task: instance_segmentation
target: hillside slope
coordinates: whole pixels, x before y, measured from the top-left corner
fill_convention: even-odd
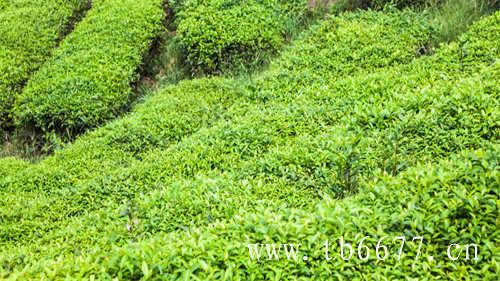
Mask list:
[[[433,55],[422,56],[419,51],[431,38],[432,31],[424,15],[408,11],[366,11],[329,17],[306,32],[265,71],[244,81],[227,78],[207,78],[184,82],[161,90],[126,116],[79,138],[74,144],[37,164],[30,165],[13,159],[0,160],[0,170],[8,170],[0,180],[0,277],[15,279],[62,279],[66,277],[108,279],[231,279],[358,278],[493,278],[498,275],[498,230],[495,226],[498,210],[499,73],[500,12],[478,21],[456,42],[441,46]],[[424,258],[412,265],[417,248],[409,246],[406,259],[398,261],[392,256],[383,263],[374,259],[327,262],[321,258],[321,244],[327,238],[336,239],[342,234],[352,241],[366,235],[373,247],[381,237],[421,236],[436,243],[426,245]],[[302,243],[310,261],[251,261],[246,243]],[[480,262],[459,260],[454,263],[444,261],[442,246],[450,243],[479,243],[481,251]],[[436,261],[427,258],[432,253]]]

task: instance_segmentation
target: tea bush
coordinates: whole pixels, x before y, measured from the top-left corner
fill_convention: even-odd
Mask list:
[[[73,22],[83,11],[88,6],[88,1],[74,0],[65,1],[59,0],[13,0],[0,2],[0,6],[6,5],[0,14],[0,128],[5,129],[13,126],[11,112],[13,104],[15,99],[32,73],[40,67],[50,56],[53,50]]]
[[[211,74],[225,72],[236,72],[257,67],[269,61],[271,55],[276,53],[282,46],[286,37],[297,25],[306,12],[306,1],[302,0],[285,1],[275,0],[253,0],[247,1],[221,0],[191,1],[183,1],[176,15],[178,25],[177,32],[181,45],[187,53],[187,61],[191,66],[195,74]]]
[[[273,70],[277,70],[283,73],[290,73],[296,76],[300,75],[312,80],[328,77],[333,79],[362,72],[370,73],[376,69],[410,62],[420,55],[419,50],[431,40],[433,31],[426,16],[408,10],[404,11],[391,10],[383,12],[368,11],[357,13],[347,13],[340,16],[331,16],[326,20],[312,27],[306,36],[298,44],[283,53],[280,60],[269,67]],[[286,78],[284,83],[289,83]]]
[[[15,116],[17,125],[21,127],[32,127],[43,132],[56,132],[66,139],[70,139],[87,129],[95,127],[119,115],[130,102],[132,97],[131,83],[138,79],[137,73],[145,54],[149,51],[151,42],[159,30],[163,14],[160,0],[152,1],[127,1],[102,0],[93,2],[93,6],[84,19],[76,28],[61,44],[52,57],[30,80],[16,104]]]

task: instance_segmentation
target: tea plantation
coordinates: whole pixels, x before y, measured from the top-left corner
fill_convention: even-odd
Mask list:
[[[500,199],[500,12],[495,1],[472,1],[483,8],[462,33],[444,35],[442,15],[448,15],[448,1],[375,1],[188,0],[180,1],[140,0],[49,1],[27,0],[0,0],[0,120],[4,136],[0,164],[0,280],[474,280],[497,280],[500,273],[500,231],[498,225]],[[183,78],[163,84],[160,78],[180,68],[188,70]],[[35,159],[15,150],[43,149]],[[287,249],[291,244],[298,245],[294,256]],[[274,256],[269,244],[277,244]]]

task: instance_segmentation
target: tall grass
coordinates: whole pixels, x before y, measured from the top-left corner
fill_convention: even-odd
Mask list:
[[[463,33],[470,24],[484,15],[498,9],[499,1],[497,0],[448,0],[440,5],[433,5],[429,7],[432,17],[431,17],[436,31],[434,43],[447,42],[453,41],[459,34]]]

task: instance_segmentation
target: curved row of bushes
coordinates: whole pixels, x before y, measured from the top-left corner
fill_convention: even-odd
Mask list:
[[[66,37],[54,54],[30,80],[16,103],[15,115],[17,126],[34,128],[46,133],[55,131],[68,140],[87,129],[95,127],[119,115],[130,102],[132,95],[131,83],[138,79],[138,70],[143,60],[143,56],[149,51],[152,40],[157,34],[161,26],[163,13],[161,0],[149,1],[144,0],[140,1],[97,0],[82,22],[80,22],[72,33]]]
[[[231,85],[218,95],[231,93],[223,107],[212,111],[212,105],[204,105],[203,100],[210,97],[220,80],[192,107],[188,106],[189,97],[211,79],[182,83],[178,93],[166,92],[150,99],[149,104],[131,116],[92,133],[95,138],[78,144],[1,182],[3,205],[16,207],[2,210],[3,225],[1,234],[4,254],[3,271],[12,277],[29,272],[33,277],[96,276],[136,279],[153,274],[156,279],[192,274],[205,278],[226,274],[230,277],[247,273],[271,278],[272,269],[257,264],[242,272],[238,269],[247,265],[243,255],[244,249],[221,238],[228,231],[235,230],[235,237],[243,239],[245,232],[255,234],[250,225],[230,218],[239,213],[246,219],[261,203],[272,208],[301,204],[310,211],[322,195],[339,196],[350,187],[363,189],[366,182],[383,173],[397,175],[420,162],[435,162],[463,150],[484,147],[499,135],[496,128],[498,100],[496,102],[498,66],[487,58],[498,57],[498,49],[487,47],[499,35],[492,33],[499,25],[499,14],[475,25],[459,43],[444,47],[436,55],[374,69],[370,76],[362,72],[352,77],[334,78],[345,75],[341,69],[310,78],[306,70],[272,70],[245,90],[235,94]],[[172,98],[185,91],[183,106],[173,108],[201,113],[193,118],[207,118],[211,121],[180,132],[178,139],[161,140],[162,128],[183,128],[190,113],[179,118],[163,117],[170,110],[169,106],[147,107]],[[140,243],[141,255],[125,245],[130,241],[144,240],[151,235],[161,240],[165,236],[158,231],[176,232],[169,235],[188,241],[199,231],[209,232],[200,239],[221,252],[212,252],[196,243],[168,247],[169,254],[159,251],[154,238]],[[396,33],[384,38],[389,44],[406,37],[402,31],[400,39]],[[461,54],[465,48],[473,55],[464,64]],[[354,49],[362,53],[371,46],[358,43]],[[82,159],[91,159],[98,155],[95,169]],[[110,151],[122,155],[133,155],[114,161]],[[415,45],[402,50],[395,48],[394,52],[414,52]],[[213,223],[217,226],[212,233],[213,227],[188,229]],[[51,262],[62,255],[65,264]],[[284,87],[283,79],[293,84],[294,88]],[[263,217],[264,224],[275,217]],[[186,271],[186,265],[193,266],[193,272]],[[279,265],[276,270],[283,270],[288,265]],[[371,229],[372,224],[357,224]],[[488,216],[485,223],[492,226]],[[265,237],[255,235],[261,242]],[[391,202],[399,202],[396,195]]]
[[[287,50],[276,63],[271,64],[270,69],[283,74],[290,74],[280,87],[288,87],[292,89],[294,85],[286,86],[291,80],[307,79],[313,81],[318,80],[337,79],[347,76],[362,73],[370,73],[381,68],[407,63],[422,55],[419,51],[432,40],[433,30],[426,15],[418,14],[410,10],[400,11],[392,9],[383,12],[368,11],[360,13],[346,13],[341,16],[332,16],[311,28],[307,35],[300,39],[300,43]],[[263,78],[275,78],[271,74]]]
[[[74,20],[88,5],[88,1],[74,0],[12,0],[5,3],[5,7],[0,14],[0,129],[13,126],[11,112],[15,99],[32,73],[36,70],[50,57],[51,53]]]
[[[354,10],[359,8],[379,10],[394,8],[402,9],[410,7],[417,9],[429,8],[435,9],[453,1],[439,0],[420,0],[416,1],[402,0],[365,0],[317,1],[295,0],[291,1],[275,0],[252,0],[248,1],[232,0],[170,0],[169,4],[176,18],[174,24],[177,28],[178,39],[194,75],[205,74],[238,73],[252,70],[266,64],[274,54],[278,52],[291,34],[307,25],[307,22],[315,19],[316,7],[327,5],[334,11]],[[464,4],[450,5],[448,10],[469,8],[480,9],[487,7],[494,9],[499,6],[496,0],[476,0],[475,4]],[[448,36],[452,36],[453,32],[446,30],[438,31],[436,41],[443,40]],[[468,18],[465,22],[470,23]],[[466,24],[460,23],[461,27]],[[468,13],[473,11],[462,11]]]
[[[265,205],[249,212],[244,210],[225,221],[215,221],[208,227],[195,228],[185,232],[159,233],[150,238],[113,247],[109,251],[96,248],[85,255],[71,255],[54,263],[40,261],[27,276],[53,278],[71,277],[86,279],[92,277],[100,279],[185,280],[281,280],[384,279],[415,279],[494,280],[498,277],[497,254],[498,220],[499,172],[498,168],[500,148],[496,146],[448,158],[431,165],[419,165],[394,178],[382,175],[365,184],[358,195],[341,201],[327,200],[319,204],[312,211],[287,208],[270,208]],[[255,243],[288,243],[301,244],[297,260],[287,260],[284,251],[280,253],[281,260],[268,260],[264,249],[262,261],[252,261],[247,246]],[[451,251],[452,256],[460,255],[459,260],[453,261],[446,255],[450,244],[459,244],[462,248],[468,244],[476,244],[478,248],[478,260],[474,260],[474,251],[470,251],[470,260],[465,260],[465,251]],[[347,261],[341,259],[339,242],[340,236],[355,249],[353,256]],[[388,257],[382,261],[376,259],[375,252],[377,242],[384,237],[381,245],[387,247]],[[370,251],[370,257],[364,261],[358,258],[358,245],[363,237],[368,237],[363,243]],[[401,259],[397,258],[401,240],[397,240],[401,235],[406,238]],[[422,248],[419,252],[419,240],[411,241],[413,237],[423,236]],[[329,241],[329,260],[327,260],[324,247],[325,241]],[[378,255],[382,257],[386,254],[381,247]],[[366,249],[361,249],[361,255],[366,257]],[[344,248],[344,257],[348,256],[348,249]]]

